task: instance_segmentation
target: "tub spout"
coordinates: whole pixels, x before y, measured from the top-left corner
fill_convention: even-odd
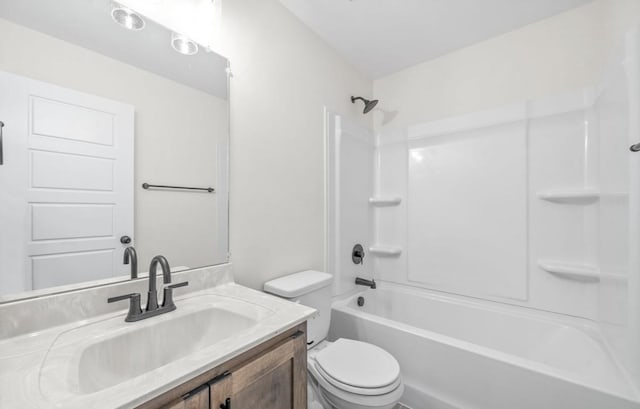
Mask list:
[[[376,289],[376,283],[374,279],[369,280],[357,277],[355,280],[355,284],[357,285],[361,285],[370,287],[372,289]]]

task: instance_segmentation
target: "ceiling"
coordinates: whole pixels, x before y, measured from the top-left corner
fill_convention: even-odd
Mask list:
[[[593,0],[279,0],[284,5],[363,73],[374,79],[387,75],[408,67],[437,57],[587,3]]]

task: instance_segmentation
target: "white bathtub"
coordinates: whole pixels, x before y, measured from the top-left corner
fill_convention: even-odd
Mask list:
[[[403,403],[417,409],[615,409],[640,408],[638,393],[608,352],[596,328],[586,321],[555,316],[542,312],[495,303],[483,302],[385,283],[380,283],[377,290],[369,290],[333,303],[330,339],[341,337],[363,340],[383,347],[398,359],[407,389]],[[358,296],[364,297],[364,307],[357,306]]]

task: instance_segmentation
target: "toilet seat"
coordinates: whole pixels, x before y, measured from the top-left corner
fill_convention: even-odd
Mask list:
[[[394,407],[401,398],[404,392],[404,384],[398,378],[398,386],[393,390],[385,394],[367,395],[353,393],[332,385],[323,375],[318,372],[318,368],[313,358],[309,358],[309,364],[308,368],[311,376],[317,383],[324,398],[335,407],[346,409],[374,409],[379,408],[384,409]]]
[[[392,384],[379,388],[363,388],[341,383],[323,370],[315,361],[313,365],[316,371],[323,380],[340,390],[346,392],[353,394],[365,396],[377,396],[386,394],[391,392],[398,388],[401,383],[401,379],[397,378]]]
[[[404,386],[401,380],[399,366],[394,357],[379,347],[363,342],[344,339],[340,339],[332,343],[324,342],[316,346],[315,351],[310,351],[308,359],[308,368],[311,376],[317,384],[325,399],[335,407],[345,409],[389,409],[395,406],[404,393]]]
[[[369,343],[346,339],[339,339],[314,355],[314,365],[321,376],[332,385],[342,390],[361,395],[381,395],[392,391],[397,388],[400,383],[400,370],[399,365],[394,357],[383,349]]]

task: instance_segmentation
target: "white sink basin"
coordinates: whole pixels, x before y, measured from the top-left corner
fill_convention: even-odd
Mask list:
[[[43,363],[40,373],[40,390],[44,398],[51,402],[62,402],[71,395],[86,395],[95,393],[157,370],[169,370],[168,366],[206,348],[215,347],[216,343],[237,335],[256,326],[260,321],[273,313],[269,308],[236,299],[209,295],[175,301],[179,309],[169,313],[134,323],[125,323],[122,316],[87,325],[62,334],[53,344]]]
[[[83,394],[95,392],[151,371],[188,355],[211,344],[235,334],[256,324],[255,319],[226,310],[214,307],[184,315],[178,318],[160,322],[150,327],[138,328],[98,342],[89,346],[82,351],[78,364],[79,392]]]

